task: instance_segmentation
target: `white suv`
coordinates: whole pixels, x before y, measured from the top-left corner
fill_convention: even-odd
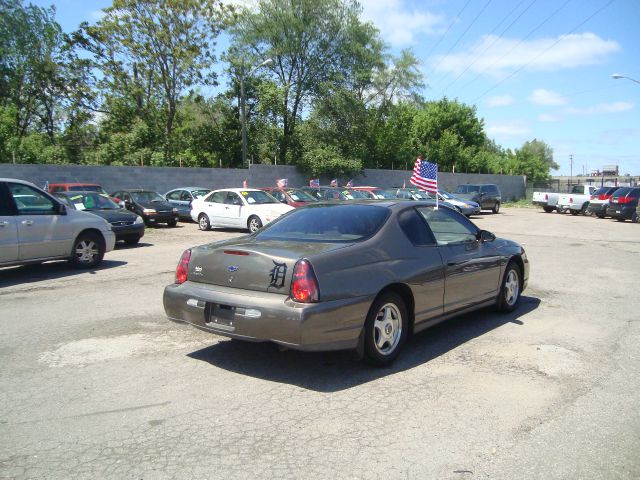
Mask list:
[[[60,202],[50,195],[29,182],[14,179],[0,178],[0,267],[67,259],[76,268],[93,268],[101,262],[105,252],[112,250],[115,244],[115,235],[111,229],[111,225],[102,218],[85,212],[68,209]]]

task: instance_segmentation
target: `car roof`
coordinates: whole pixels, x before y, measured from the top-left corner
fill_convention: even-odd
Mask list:
[[[72,196],[80,194],[91,194],[96,195],[109,196],[109,195],[98,191],[92,190],[77,190],[75,191],[65,191],[53,192],[53,195],[57,195]]]
[[[180,187],[174,188],[166,192],[169,193],[178,190],[189,190],[187,191],[196,190],[209,190],[209,191],[213,190],[213,189],[206,187],[192,186],[189,186],[185,187]]]
[[[226,191],[230,192],[239,193],[244,191],[248,192],[253,191],[260,192],[264,192],[264,190],[263,189],[253,188],[224,188],[222,189],[217,189],[213,191],[215,192]]]
[[[55,183],[49,183],[49,186],[99,186],[101,185],[95,183],[81,182],[75,182],[77,183],[69,182],[57,182]]]

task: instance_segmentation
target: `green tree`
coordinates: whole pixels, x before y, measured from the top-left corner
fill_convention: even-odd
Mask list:
[[[476,116],[476,108],[460,103],[456,100],[452,101],[445,97],[441,100],[427,103],[416,115],[411,132],[412,140],[417,152],[424,153],[429,160],[438,164],[441,170],[452,170],[455,165],[456,171],[463,172],[473,168],[472,160],[476,154],[485,144],[484,122]]]
[[[101,84],[106,87],[110,98],[107,102],[111,110],[121,97],[125,99],[137,116],[144,119],[155,109],[161,110],[164,129],[164,146],[165,160],[169,161],[172,156],[173,131],[180,100],[189,90],[198,86],[215,84],[217,74],[211,69],[216,60],[214,53],[215,39],[225,24],[225,16],[229,10],[218,0],[114,0],[113,5],[104,10],[105,15],[95,26],[83,25],[82,30],[76,36],[76,41],[93,53],[96,64],[102,71],[104,78]]]
[[[552,148],[542,140],[535,139],[525,142],[521,148],[520,151],[526,152],[540,161],[547,166],[547,170],[555,170],[559,169],[559,165],[554,161]]]
[[[380,40],[373,35],[377,31],[359,21],[361,7],[353,0],[259,0],[256,12],[244,11],[233,31],[233,45],[236,51],[248,57],[247,63],[252,64],[270,57],[274,62],[268,67],[282,94],[282,108],[278,123],[283,132],[279,152],[281,160],[291,157],[289,150],[295,140],[295,130],[305,108],[327,91],[326,86],[358,82],[358,77],[353,75],[353,65],[361,65],[363,61],[353,62],[356,57],[366,62],[377,62],[375,51],[381,48]]]

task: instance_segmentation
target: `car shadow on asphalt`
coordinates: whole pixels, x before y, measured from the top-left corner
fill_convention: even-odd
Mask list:
[[[491,309],[484,309],[449,320],[413,336],[406,345],[404,350],[398,358],[390,367],[376,368],[355,359],[354,352],[345,351],[313,353],[290,350],[280,351],[273,343],[253,343],[231,340],[223,340],[214,345],[188,354],[190,358],[206,362],[216,367],[240,374],[275,382],[292,384],[307,389],[324,393],[335,392],[351,388],[422,365],[472,340],[508,323],[523,325],[521,317],[538,308],[541,299],[522,295],[520,305],[516,311],[506,314],[497,313]]]
[[[86,274],[94,274],[100,270],[107,270],[125,265],[129,262],[122,261],[103,260],[97,268],[91,269],[76,269],[70,266],[68,262],[64,261],[59,261],[28,265],[23,266],[9,267],[0,269],[0,288],[14,286],[41,281],[50,280]]]
[[[155,244],[150,243],[142,242],[135,244],[128,244],[124,242],[117,242],[115,246],[115,249],[120,250],[128,250],[140,248],[150,247],[154,245]]]

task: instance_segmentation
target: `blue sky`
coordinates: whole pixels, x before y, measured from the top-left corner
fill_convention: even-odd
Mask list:
[[[624,78],[615,80],[610,75],[618,73],[640,81],[640,0],[361,0],[364,18],[377,26],[393,52],[410,47],[419,59],[427,86],[423,95],[430,100],[446,96],[477,107],[478,116],[484,119],[487,134],[505,148],[518,148],[526,141],[535,138],[543,140],[553,148],[555,160],[561,167],[555,174],[570,174],[569,156],[573,154],[573,174],[600,168],[605,164],[619,164],[621,173],[640,174],[640,84]],[[101,8],[110,5],[110,1],[39,0],[31,2],[43,6],[56,5],[56,19],[66,31],[74,30],[81,21],[96,22]]]

